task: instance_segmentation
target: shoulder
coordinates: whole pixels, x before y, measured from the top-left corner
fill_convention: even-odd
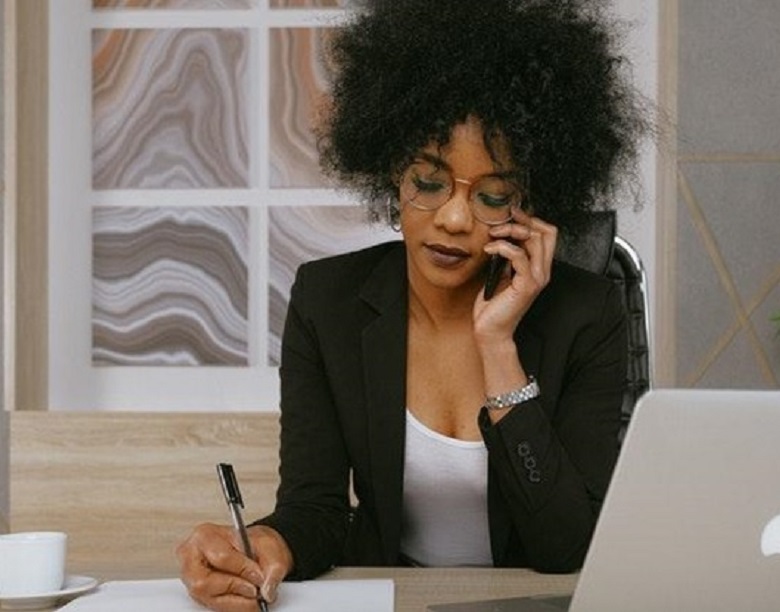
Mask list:
[[[604,276],[562,261],[555,260],[553,264],[550,287],[554,293],[574,293],[602,294],[611,290],[615,285],[613,281]]]
[[[327,257],[302,264],[298,269],[290,298],[316,297],[318,301],[324,299],[340,301],[354,297],[366,286],[394,284],[391,277],[402,278],[405,273],[405,248],[401,241],[393,241],[338,255]]]
[[[403,251],[403,243],[399,241],[392,241],[379,244],[359,250],[323,258],[304,263],[298,268],[297,277],[304,277],[308,279],[320,279],[320,281],[330,282],[338,278],[345,278],[350,280],[352,284],[366,278],[388,255],[397,251]]]
[[[623,316],[623,303],[619,288],[615,282],[608,278],[563,262],[554,261],[550,282],[534,304],[534,317],[538,319],[556,321],[560,324],[567,322],[580,325],[590,321]]]

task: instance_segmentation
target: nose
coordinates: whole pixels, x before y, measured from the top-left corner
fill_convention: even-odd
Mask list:
[[[451,233],[467,232],[471,230],[473,226],[474,220],[469,200],[470,194],[470,182],[460,179],[455,179],[455,181],[452,192],[448,200],[440,207],[435,212],[435,217],[434,222],[440,227]]]

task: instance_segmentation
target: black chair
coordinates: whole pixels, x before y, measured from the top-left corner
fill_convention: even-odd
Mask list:
[[[626,240],[616,234],[617,225],[615,211],[599,211],[591,214],[584,229],[577,237],[562,236],[556,251],[556,258],[595,273],[605,275],[622,288],[621,294],[628,314],[628,348],[629,354],[626,387],[622,408],[622,424],[618,439],[622,442],[635,405],[640,396],[650,389],[652,380],[649,347],[649,319],[648,292],[645,271],[638,253]]]
[[[650,334],[649,327],[649,308],[646,275],[640,258],[634,248],[625,240],[619,236],[615,236],[612,253],[607,270],[606,275],[623,288],[622,293],[628,315],[628,348],[629,352],[627,384],[622,409],[622,425],[620,433],[621,443],[624,436],[635,405],[640,396],[650,389],[652,380],[649,345]]]

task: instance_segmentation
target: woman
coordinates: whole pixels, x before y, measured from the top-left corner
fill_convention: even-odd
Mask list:
[[[615,461],[626,363],[626,322],[618,290],[607,280],[552,260],[559,231],[575,231],[586,212],[604,206],[633,158],[642,121],[614,50],[614,27],[592,1],[450,0],[445,6],[432,0],[382,0],[361,11],[335,36],[330,57],[336,73],[332,97],[320,135],[324,170],[363,195],[373,215],[400,227],[404,240],[300,266],[292,291],[282,347],[281,480],[275,512],[249,528],[258,563],[245,558],[229,526],[200,525],[178,549],[183,579],[193,598],[216,610],[254,610],[256,589],[271,602],[280,580],[312,578],[335,565],[485,565],[530,567],[543,571],[573,571],[582,564]],[[494,256],[502,256],[498,286],[490,300],[485,294],[486,269]],[[358,502],[351,508],[350,481]]]

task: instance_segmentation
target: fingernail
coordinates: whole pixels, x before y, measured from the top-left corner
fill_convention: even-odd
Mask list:
[[[254,584],[258,586],[262,585],[263,581],[262,575],[259,572],[254,571],[247,573],[247,578]]]
[[[278,583],[271,581],[267,581],[261,588],[261,593],[263,597],[267,602],[272,603],[276,600]]]
[[[239,594],[243,596],[248,598],[252,598],[252,599],[257,597],[257,588],[251,585],[245,583],[241,583],[237,588]]]

